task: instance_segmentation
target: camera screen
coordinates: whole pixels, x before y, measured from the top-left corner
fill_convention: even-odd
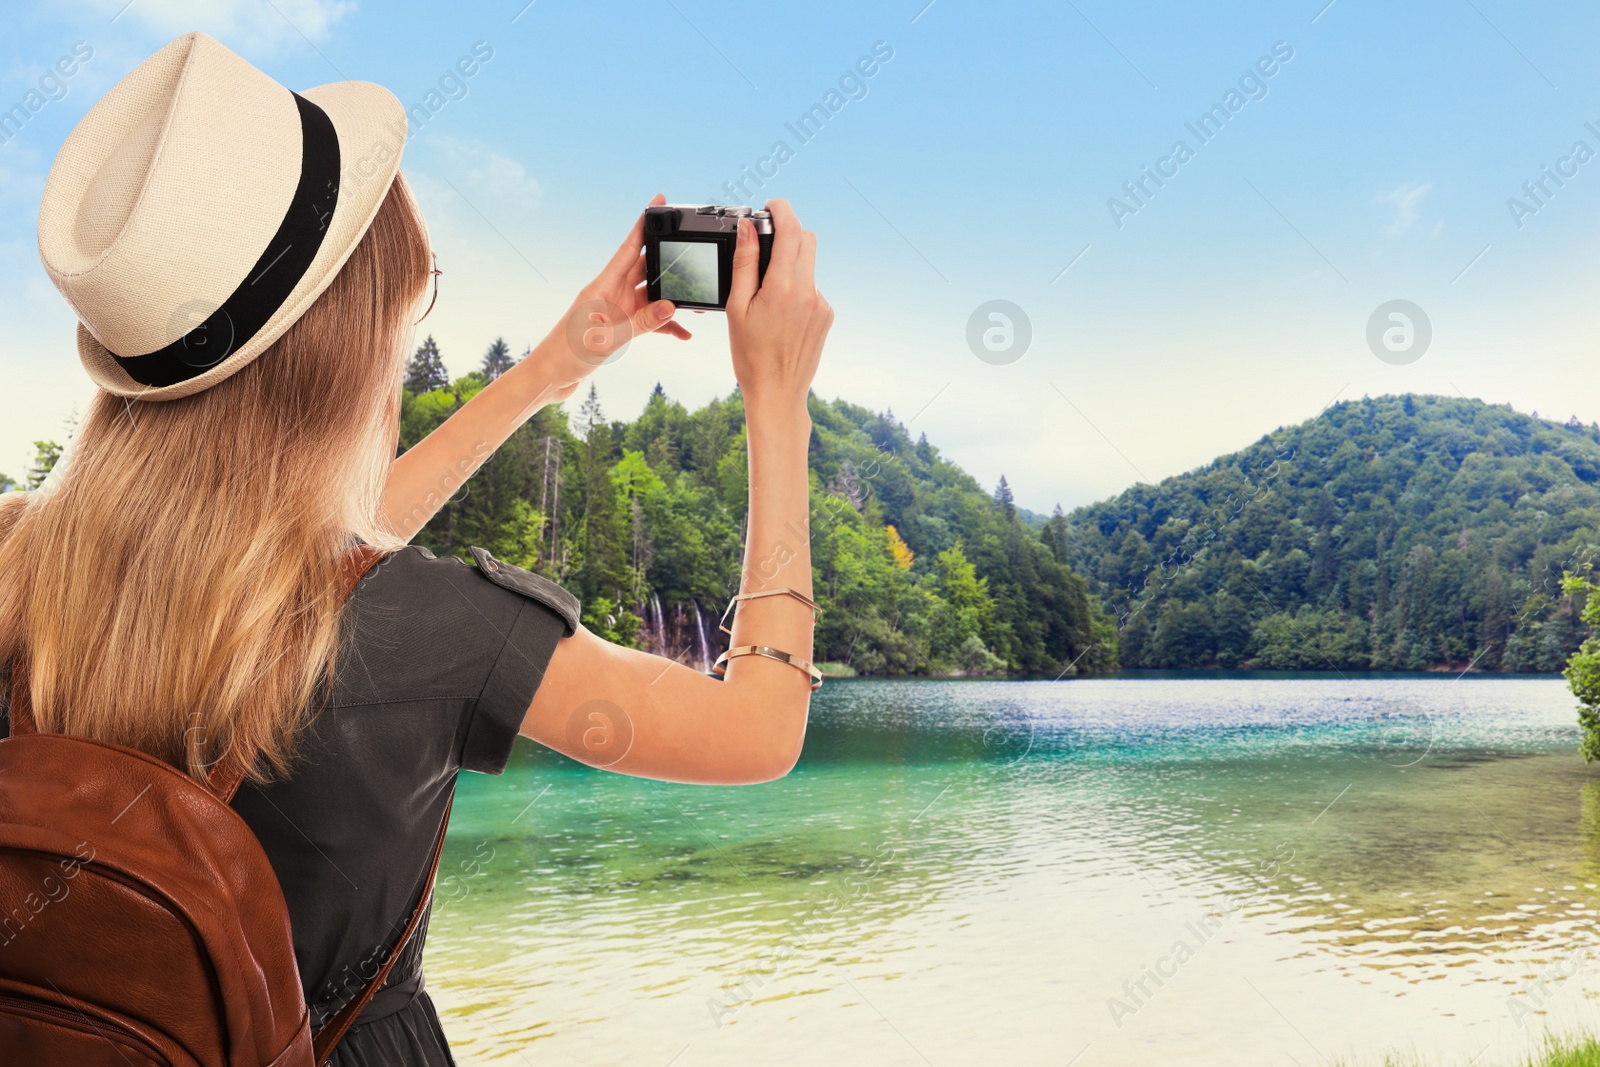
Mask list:
[[[661,241],[660,246],[660,261],[662,265],[660,284],[662,298],[670,301],[712,304],[717,303],[719,294],[718,244],[711,242]]]

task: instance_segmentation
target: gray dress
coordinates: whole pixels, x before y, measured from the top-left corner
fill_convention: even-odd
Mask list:
[[[474,551],[479,567],[411,545],[369,570],[347,604],[340,624],[345,631],[332,702],[321,709],[299,743],[300,762],[291,778],[266,787],[242,786],[232,805],[261,840],[286,896],[299,971],[315,1027],[359,993],[365,976],[385,958],[420,898],[436,835],[459,770],[499,775],[558,639],[576,630],[578,602],[558,586]],[[386,983],[330,1058],[334,1067],[443,1067],[455,1063],[424,985],[421,965],[426,919],[398,958]]]

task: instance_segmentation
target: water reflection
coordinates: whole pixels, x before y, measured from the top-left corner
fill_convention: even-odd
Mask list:
[[[857,682],[820,690],[802,763],[788,779],[757,788],[703,790],[592,772],[529,746],[501,779],[463,777],[429,947],[428,976],[462,1063],[491,1062],[537,1045],[549,1062],[665,1062],[690,1047],[694,1062],[912,1062],[936,1045],[935,1062],[972,1062],[1003,1047],[1009,1062],[1063,1062],[1085,1042],[1097,1050],[1083,1065],[1144,1062],[1164,1050],[1192,1063],[1266,1062],[1295,1053],[1373,1053],[1410,1040],[1444,1050],[1479,1042],[1510,1050],[1533,1034],[1507,1006],[1533,973],[1589,943],[1600,883],[1600,779],[1576,757],[1570,703],[1557,680],[1231,677],[1021,683]],[[1563,1020],[1587,1000],[1582,975],[1572,996],[1539,1007]],[[1178,968],[1169,985],[1145,978],[1150,967]]]

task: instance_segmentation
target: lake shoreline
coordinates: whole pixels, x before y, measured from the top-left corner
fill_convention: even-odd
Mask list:
[[[978,682],[1099,681],[1179,680],[1432,680],[1453,681],[1459,679],[1545,680],[1564,680],[1561,672],[1519,672],[1479,671],[1455,672],[1445,668],[1418,671],[1352,670],[1279,670],[1224,668],[1168,669],[1149,668],[1131,668],[1112,672],[1075,674],[1062,676],[1043,674],[837,674],[825,674],[827,682]]]

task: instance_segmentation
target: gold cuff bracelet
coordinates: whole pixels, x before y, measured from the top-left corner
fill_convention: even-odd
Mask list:
[[[733,646],[720,655],[712,666],[712,671],[720,677],[725,675],[727,661],[738,656],[751,655],[758,655],[785,663],[800,670],[810,678],[809,690],[814,691],[822,685],[823,674],[811,663],[794,656],[790,653],[762,645]]]
[[[731,597],[722,617],[719,621],[719,629],[723,632],[731,635],[731,629],[725,624],[737,601],[777,595],[789,595],[801,601],[813,610],[813,623],[820,611],[820,605],[796,590],[787,588],[741,593]]]

